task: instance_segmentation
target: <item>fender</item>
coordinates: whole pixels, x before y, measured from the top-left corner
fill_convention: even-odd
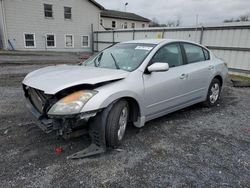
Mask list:
[[[120,92],[109,94],[111,95],[102,96],[102,93],[98,94],[89,100],[83,108],[81,112],[86,112],[101,109],[106,108],[112,103],[122,98],[133,98],[138,103],[141,115],[143,116],[145,114],[143,106],[143,102],[138,95],[138,94],[135,93],[130,91],[118,91]],[[92,102],[93,101],[95,102]]]
[[[108,106],[114,101],[118,100],[122,98],[132,98],[136,101],[137,101],[138,104],[140,109],[142,110],[143,103],[140,98],[140,97],[137,96],[137,94],[130,91],[123,91],[113,94],[104,100],[100,106],[102,108],[104,108]],[[143,112],[140,113],[144,114]]]

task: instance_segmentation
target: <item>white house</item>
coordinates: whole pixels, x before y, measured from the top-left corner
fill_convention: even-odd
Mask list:
[[[100,24],[104,30],[126,29],[137,28],[142,28],[149,27],[150,20],[146,18],[136,14],[128,12],[117,11],[115,10],[109,10],[105,9],[101,11],[101,15]]]
[[[23,50],[31,50],[42,51],[46,50],[53,51],[92,51],[92,42],[91,38],[93,30],[98,30],[100,26],[100,13],[104,8],[99,4],[93,0],[0,0],[0,41],[2,48],[6,49]]]

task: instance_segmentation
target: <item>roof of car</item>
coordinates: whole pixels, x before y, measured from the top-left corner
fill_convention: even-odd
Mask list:
[[[124,42],[125,43],[138,43],[143,44],[141,43],[146,44],[156,44],[156,45],[161,43],[163,42],[167,42],[165,43],[170,42],[177,42],[181,40],[169,39],[144,39],[142,40],[136,40]]]
[[[207,49],[206,47],[199,44],[195,42],[186,40],[178,39],[144,39],[140,40],[136,40],[124,42],[122,43],[128,43],[143,44],[153,44],[157,45],[161,43],[165,43],[178,42],[185,42],[194,44],[199,46],[203,46],[202,47]]]

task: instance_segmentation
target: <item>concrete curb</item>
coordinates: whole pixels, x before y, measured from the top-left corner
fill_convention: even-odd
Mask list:
[[[233,84],[234,87],[250,87],[250,81],[240,80],[231,80]]]

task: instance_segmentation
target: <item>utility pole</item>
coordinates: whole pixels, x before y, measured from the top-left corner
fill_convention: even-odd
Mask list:
[[[194,40],[195,41],[198,29],[199,15],[200,14],[196,14],[196,27],[195,31]]]

